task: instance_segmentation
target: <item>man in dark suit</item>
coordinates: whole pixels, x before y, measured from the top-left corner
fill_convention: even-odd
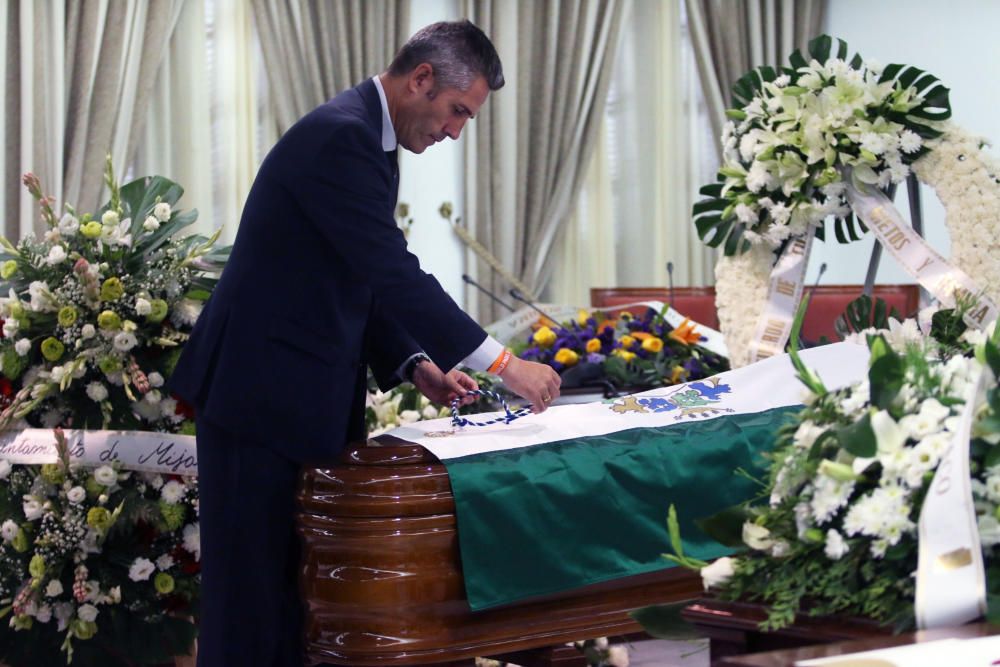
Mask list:
[[[505,384],[541,411],[559,394],[559,376],[549,367],[516,359],[462,311],[409,251],[393,216],[398,188],[397,144],[417,154],[446,137],[457,139],[464,125],[503,83],[502,66],[490,40],[470,22],[438,23],[421,30],[401,49],[386,72],[342,93],[304,117],[279,140],[262,164],[249,195],[229,262],[213,295],[203,311],[171,379],[172,389],[197,409],[202,577],[202,603],[198,664],[202,667],[301,666],[301,602],[298,595],[298,542],[294,530],[296,484],[302,465],[330,462],[346,442],[363,437],[367,365],[384,391],[407,378],[432,400],[443,404],[477,387],[472,378],[453,368],[460,363],[502,375]]]

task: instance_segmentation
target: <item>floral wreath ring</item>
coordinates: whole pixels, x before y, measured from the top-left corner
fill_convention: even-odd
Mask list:
[[[867,228],[855,215],[847,196],[846,172],[850,170],[860,182],[883,189],[906,180],[911,173],[935,190],[946,211],[945,223],[952,241],[950,264],[974,278],[987,297],[1000,301],[1000,263],[989,260],[1000,248],[1000,162],[980,149],[986,142],[944,122],[951,114],[948,91],[934,76],[914,67],[896,64],[883,67],[856,56],[847,61],[847,43],[823,35],[809,43],[808,53],[792,53],[790,68],[759,67],[742,77],[733,87],[734,107],[722,135],[723,163],[716,182],[700,189],[707,198],[694,205],[694,223],[702,240],[725,251],[716,266],[716,303],[733,368],[749,362],[751,344],[759,338],[760,315],[768,306],[776,257],[815,227],[817,238],[824,239],[824,225],[832,216],[836,239],[842,243],[859,240]],[[805,258],[795,270],[797,303],[805,270]]]

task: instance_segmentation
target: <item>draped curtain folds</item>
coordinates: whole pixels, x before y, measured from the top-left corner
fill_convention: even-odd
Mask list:
[[[545,286],[552,271],[552,253],[585,175],[599,130],[626,3],[615,0],[556,0],[534,3],[519,3],[514,0],[464,0],[463,12],[493,39],[503,61],[507,85],[481,110],[476,122],[469,126],[470,139],[467,143],[467,204],[475,236],[537,294]],[[482,263],[477,263],[477,278],[494,292],[503,295],[509,288]],[[479,301],[478,319],[488,322],[500,315],[494,304]]]
[[[30,170],[38,175],[47,194],[55,195],[57,207],[68,202],[83,211],[94,211],[102,201],[104,157],[110,154],[120,170],[134,154],[155,78],[184,0],[77,0],[23,0],[7,2],[3,10],[5,94],[3,108],[6,155],[1,176],[3,187],[4,235],[12,239],[40,229],[34,201],[18,186],[19,175]]]
[[[264,58],[278,130],[282,133],[307,112],[338,93],[384,70],[389,64],[397,49],[408,38],[409,0],[253,0],[252,5]]]
[[[729,107],[731,86],[745,73],[756,66],[768,65],[774,67],[786,65],[788,57],[796,48],[805,50],[809,40],[819,35],[826,6],[825,0],[693,0],[685,0],[697,65],[709,109],[714,136],[721,136],[725,110]]]

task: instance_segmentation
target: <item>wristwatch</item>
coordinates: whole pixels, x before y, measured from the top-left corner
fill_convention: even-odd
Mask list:
[[[428,355],[419,352],[409,359],[404,368],[403,373],[403,378],[408,382],[412,382],[413,375],[418,365],[424,362],[430,362],[431,360]]]

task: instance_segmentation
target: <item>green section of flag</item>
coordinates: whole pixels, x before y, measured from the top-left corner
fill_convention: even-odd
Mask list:
[[[733,552],[710,539],[693,524],[695,519],[706,517],[760,493],[763,488],[735,471],[741,467],[760,479],[766,474],[766,462],[761,454],[771,448],[776,430],[801,408],[797,406],[655,428],[637,428],[604,435],[445,460],[455,497],[461,555],[468,602],[474,611],[534,596],[554,593],[604,581],[673,567],[661,554],[669,550],[666,517],[669,505],[676,504],[686,555],[707,560]]]

